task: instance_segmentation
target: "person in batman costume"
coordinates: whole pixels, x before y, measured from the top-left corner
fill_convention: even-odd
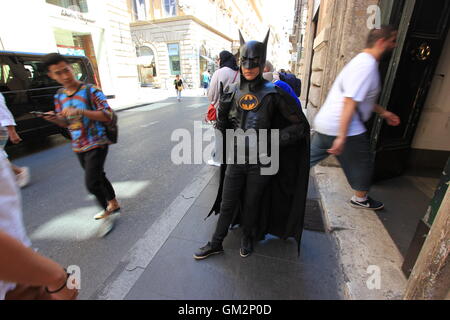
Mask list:
[[[224,89],[222,84],[216,126],[226,139],[225,131],[231,129],[235,131],[241,129],[245,132],[249,130],[272,129],[279,129],[279,169],[275,175],[263,175],[261,170],[264,165],[259,161],[255,164],[248,159],[242,164],[236,164],[236,158],[231,165],[229,159],[221,168],[221,180],[217,199],[208,217],[213,213],[220,214],[212,240],[194,254],[195,260],[202,260],[212,255],[222,253],[223,249],[222,243],[228,232],[230,226],[239,224],[243,229],[241,241],[240,255],[245,258],[252,253],[254,240],[263,240],[266,234],[271,234],[283,239],[296,238],[299,249],[302,231],[309,177],[310,145],[310,127],[306,118],[290,95],[273,84],[263,79],[263,71],[265,66],[269,31],[263,42],[253,41],[245,42],[240,31],[240,84],[233,84]],[[237,142],[234,138],[229,148],[237,148]],[[225,141],[224,146],[230,145],[230,141]],[[248,142],[245,142],[245,149],[249,148]],[[227,155],[227,150],[222,154]]]

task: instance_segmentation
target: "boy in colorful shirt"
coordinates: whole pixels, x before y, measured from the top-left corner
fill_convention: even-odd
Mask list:
[[[105,96],[98,88],[86,85],[76,79],[70,63],[61,54],[53,53],[45,56],[45,66],[48,71],[48,76],[65,87],[55,95],[55,112],[49,112],[43,117],[48,121],[55,123],[62,127],[66,127],[70,132],[72,140],[72,149],[77,155],[81,165],[85,172],[85,181],[88,191],[95,196],[99,204],[104,210],[94,217],[97,220],[105,218],[112,214],[121,211],[113,188],[106,176],[104,170],[104,165],[108,151],[108,147],[111,143],[107,137],[104,123],[112,121],[112,110],[108,104]]]

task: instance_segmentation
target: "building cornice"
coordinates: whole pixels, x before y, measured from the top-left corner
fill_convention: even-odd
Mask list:
[[[221,32],[210,26],[196,17],[191,15],[188,15],[184,16],[179,16],[160,19],[151,20],[145,21],[139,21],[130,23],[130,27],[144,26],[164,23],[178,21],[184,21],[189,20],[193,21],[212,32],[229,41],[231,42],[235,41],[233,39],[227,36]]]

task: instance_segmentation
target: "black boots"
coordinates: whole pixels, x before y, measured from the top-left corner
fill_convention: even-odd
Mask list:
[[[241,241],[240,256],[244,258],[248,257],[253,251],[253,241],[251,237],[247,236],[242,236]]]
[[[199,249],[194,255],[194,259],[198,260],[202,260],[207,258],[212,255],[219,254],[224,252],[222,245],[223,244],[218,245],[214,245],[210,242],[208,242],[207,245]]]

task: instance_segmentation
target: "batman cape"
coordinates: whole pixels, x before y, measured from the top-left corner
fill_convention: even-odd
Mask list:
[[[267,104],[274,101],[278,104],[270,115],[270,129],[280,129],[279,171],[270,178],[264,189],[259,208],[253,208],[253,210],[259,210],[257,224],[255,228],[255,240],[263,240],[266,234],[271,234],[282,239],[295,238],[300,251],[300,242],[302,233],[309,179],[310,143],[310,128],[306,117],[299,109],[294,99],[285,91],[262,79],[262,73],[264,66],[269,32],[263,43],[254,41],[245,43],[241,34],[241,65],[248,69],[259,66],[261,73],[254,81],[247,81],[241,72],[241,85],[230,85],[225,91],[233,94],[231,107],[226,117],[227,126],[217,126],[222,132],[224,140],[224,163],[227,155],[227,145],[232,146],[226,139],[225,129],[235,129],[239,126],[245,130],[253,123],[264,123],[263,115],[258,117],[257,113],[262,113]],[[222,199],[222,195],[227,165],[222,164],[221,169],[219,190],[216,200],[208,216],[214,213],[219,215]],[[234,208],[234,214],[231,226],[240,225],[244,212],[245,192],[242,192],[240,199]],[[297,123],[294,127],[292,121],[288,120],[290,115],[297,119]],[[222,102],[220,104],[218,122],[220,123]],[[283,139],[287,139],[289,143],[283,145]],[[259,187],[246,185],[245,188]],[[259,104],[256,109],[254,104]],[[239,123],[244,120],[245,124]]]

